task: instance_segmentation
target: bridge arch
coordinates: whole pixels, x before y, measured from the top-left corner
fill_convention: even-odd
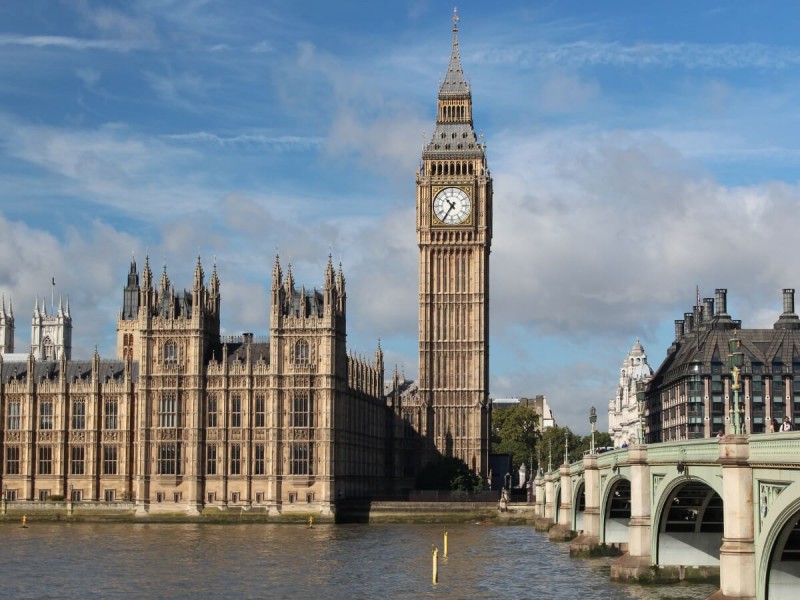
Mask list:
[[[718,566],[724,527],[724,518],[721,482],[714,477],[677,475],[668,482],[663,482],[658,487],[662,490],[654,507],[652,537],[652,555],[659,566]]]
[[[584,530],[584,520],[586,501],[586,491],[584,479],[581,477],[574,482],[573,489],[575,490],[572,502],[571,529],[576,532]]]
[[[606,544],[627,544],[629,540],[628,525],[631,515],[631,487],[630,480],[617,474],[607,484],[600,510],[601,518],[600,541]]]
[[[759,499],[762,520],[760,537],[761,543],[756,543],[756,552],[760,554],[757,564],[757,598],[773,600],[793,599],[797,597],[797,590],[800,585],[800,482],[795,482],[781,491],[766,511],[764,499]]]
[[[553,521],[556,525],[560,520],[561,496],[561,488],[560,481],[554,484],[553,493],[553,509],[554,507]]]

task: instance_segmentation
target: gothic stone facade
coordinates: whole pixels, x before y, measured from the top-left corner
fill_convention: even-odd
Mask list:
[[[354,357],[346,353],[345,276],[328,262],[321,291],[296,288],[290,269],[285,278],[277,260],[272,275],[269,340],[259,340],[248,334],[234,338],[220,337],[220,283],[215,269],[207,286],[199,258],[191,291],[176,292],[165,271],[156,287],[147,263],[140,279],[135,262],[131,264],[118,323],[118,360],[101,360],[96,352],[91,361],[36,360],[31,353],[24,362],[0,361],[0,404],[2,419],[2,484],[6,499],[35,501],[63,495],[76,501],[132,501],[140,512],[187,510],[232,506],[259,508],[275,513],[297,510],[329,513],[337,500],[384,492],[394,476],[392,461],[387,459],[394,415],[383,399],[383,357],[379,344],[373,361]]]

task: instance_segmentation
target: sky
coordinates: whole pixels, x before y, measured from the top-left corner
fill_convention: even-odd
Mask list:
[[[222,332],[267,334],[270,275],[276,254],[305,287],[321,287],[328,254],[343,265],[348,291],[348,347],[371,357],[380,337],[389,376],[395,365],[409,378],[417,377],[417,253],[415,227],[415,179],[425,135],[433,132],[438,87],[450,56],[453,3],[438,0],[321,2],[218,0],[129,0],[125,2],[8,0],[0,3],[0,294],[15,304],[17,352],[30,343],[28,323],[36,296],[68,295],[74,324],[73,358],[86,358],[96,346],[105,358],[115,354],[116,321],[132,253],[140,266],[148,254],[156,276],[165,264],[176,288],[190,288],[196,256],[201,255],[207,275],[215,259],[222,287]],[[703,298],[726,287],[729,312],[747,327],[771,327],[781,311],[781,288],[800,288],[800,184],[800,77],[799,4],[795,2],[509,1],[458,3],[461,62],[472,87],[475,129],[484,133],[494,184],[494,225],[490,286],[490,396],[500,398],[546,394],[558,424],[586,434],[590,406],[597,406],[602,430],[626,354],[639,338],[655,370],[673,339],[673,321],[692,309],[698,285]]]

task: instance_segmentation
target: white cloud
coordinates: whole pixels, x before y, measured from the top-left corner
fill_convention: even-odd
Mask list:
[[[126,52],[146,47],[145,43],[135,40],[88,39],[64,36],[34,35],[0,34],[0,46],[7,46],[11,45],[28,46],[40,48],[53,47],[59,47],[74,50],[102,50],[118,52]]]
[[[576,111],[583,108],[600,94],[600,87],[596,82],[583,80],[578,76],[573,74],[557,73],[548,77],[543,84],[537,101],[546,111],[559,113]]]

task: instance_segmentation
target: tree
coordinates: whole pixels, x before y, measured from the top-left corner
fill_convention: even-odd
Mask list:
[[[468,492],[480,491],[483,484],[480,478],[472,472],[464,461],[456,457],[442,457],[425,465],[417,476],[416,489],[433,490],[456,490]]]
[[[610,435],[606,432],[599,432],[595,431],[595,448],[613,447],[613,441]],[[591,434],[583,437],[578,449],[579,449],[579,456],[578,458],[589,451],[591,447]]]
[[[549,465],[550,455],[552,451],[552,468],[556,470],[564,461],[565,438],[568,442],[568,458],[571,463],[583,457],[582,445],[584,440],[583,436],[573,434],[571,430],[567,427],[552,427],[547,429],[543,432],[539,446],[541,453],[541,468],[547,469]]]
[[[538,418],[534,409],[526,406],[517,405],[509,408],[494,410],[492,414],[492,434],[491,438],[492,452],[498,454],[510,454],[512,458],[512,468],[516,469],[523,463],[529,463],[534,454],[539,433],[537,429]]]

